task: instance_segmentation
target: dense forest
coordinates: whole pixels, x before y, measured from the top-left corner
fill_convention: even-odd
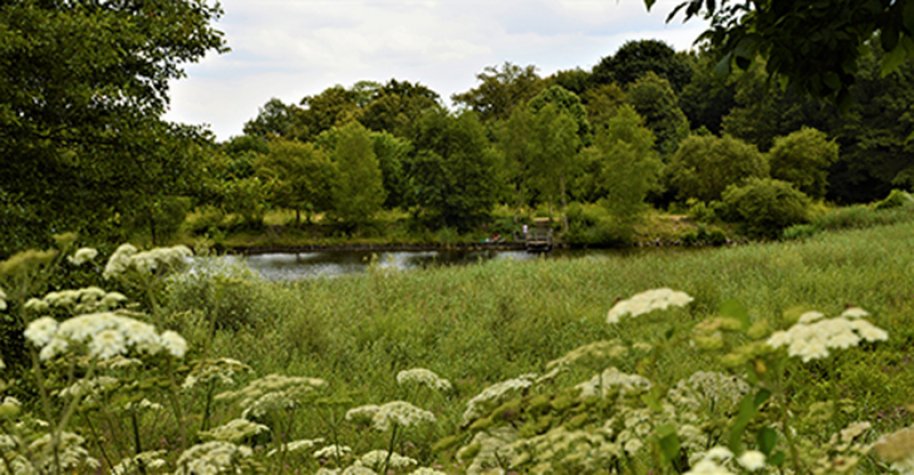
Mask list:
[[[203,128],[164,122],[160,117],[167,103],[167,80],[179,76],[179,63],[198,59],[209,50],[224,50],[223,38],[205,22],[218,12],[199,10],[187,27],[200,29],[202,41],[183,44],[156,22],[145,26],[163,47],[162,67],[148,72],[98,48],[83,47],[93,42],[137,41],[120,48],[145,55],[140,39],[113,38],[108,32],[118,18],[89,11],[44,22],[29,21],[38,11],[25,7],[4,9],[4,22],[19,28],[5,31],[3,61],[28,64],[28,68],[3,75],[0,151],[6,165],[0,169],[0,255],[31,245],[45,245],[55,231],[76,230],[104,241],[120,241],[141,235],[153,243],[169,242],[184,227],[190,236],[220,236],[240,230],[257,233],[270,209],[295,212],[289,228],[309,228],[319,235],[351,236],[384,234],[375,224],[385,210],[407,225],[407,233],[444,230],[456,234],[499,231],[533,215],[551,216],[567,242],[600,245],[629,243],[633,228],[650,207],[719,222],[737,223],[747,235],[776,235],[784,227],[806,221],[817,202],[842,205],[882,199],[893,189],[912,186],[914,62],[908,61],[889,75],[882,70],[883,48],[875,41],[867,43],[844,103],[803,93],[768,77],[763,58],[732,74],[722,74],[711,45],[680,53],[658,40],[630,41],[592,66],[541,76],[535,65],[502,64],[479,71],[477,86],[446,99],[420,83],[403,80],[336,85],[292,104],[270,99],[244,127],[244,134],[219,143]],[[65,50],[38,40],[79,28],[89,30]],[[492,215],[497,208],[511,218],[499,228]]]

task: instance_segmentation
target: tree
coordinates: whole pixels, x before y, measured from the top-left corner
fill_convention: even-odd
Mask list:
[[[334,127],[343,125],[361,116],[361,110],[358,104],[360,93],[344,87],[337,85],[326,89],[317,95],[304,97],[300,102],[300,122],[303,126],[303,133],[298,139],[308,141],[312,140],[320,134]]]
[[[357,122],[353,121],[338,128],[335,145],[332,155],[335,170],[335,174],[332,185],[333,216],[342,221],[348,228],[353,229],[369,223],[376,212],[380,210],[385,198],[381,171],[372,143],[370,132]]]
[[[862,46],[876,36],[887,54],[881,61],[882,73],[894,71],[907,59],[914,57],[914,0],[869,0],[847,1],[824,0],[792,2],[769,0],[747,2],[731,0],[710,1],[704,0],[689,0],[679,4],[668,17],[668,21],[684,10],[685,20],[695,17],[710,18],[710,27],[698,39],[710,41],[721,58],[720,69],[726,72],[734,62],[741,69],[749,67],[758,54],[765,58],[768,73],[784,78],[789,86],[819,96],[831,96],[841,100],[848,98],[848,88],[854,83]],[[656,0],[645,0],[649,10]]]
[[[616,83],[598,86],[587,90],[581,98],[588,112],[588,119],[592,126],[596,128],[607,125],[610,119],[614,117],[618,111],[619,107],[627,103],[627,98],[625,93]]]
[[[436,227],[448,226],[463,231],[469,230],[483,222],[488,218],[500,188],[497,171],[499,163],[498,155],[487,139],[486,131],[476,114],[467,110],[454,117],[443,111],[429,110],[420,119],[414,144],[417,151],[410,168],[409,176],[415,200],[428,223]]]
[[[685,115],[679,107],[678,98],[668,81],[649,71],[630,86],[627,91],[628,101],[645,120],[645,124],[654,134],[657,140],[655,147],[663,157],[667,157],[675,151],[680,141],[689,134],[689,124]]]
[[[0,7],[0,170],[0,194],[14,198],[16,206],[34,217],[30,244],[43,245],[51,233],[65,229],[102,227],[117,211],[114,205],[129,206],[126,200],[144,177],[140,172],[149,162],[136,156],[134,144],[142,142],[159,150],[143,150],[144,157],[162,157],[175,141],[181,141],[187,129],[180,131],[165,125],[160,118],[167,105],[169,82],[182,76],[184,63],[197,61],[210,51],[225,51],[222,35],[209,24],[222,14],[218,6],[195,0],[98,2],[86,1],[4,2]],[[159,183],[158,188],[170,194],[179,184]],[[196,128],[191,132],[205,138]],[[193,167],[193,161],[180,161]],[[0,235],[0,242],[9,237]]]
[[[613,218],[615,231],[619,238],[626,239],[632,235],[634,226],[647,206],[645,200],[649,192],[658,186],[662,163],[653,147],[654,143],[654,135],[644,125],[644,121],[631,106],[626,105],[621,107],[615,117],[609,120],[608,127],[600,128],[595,135],[594,146],[588,150],[596,155],[595,160],[602,166],[599,185],[602,202]]]
[[[384,206],[388,208],[401,207],[405,209],[409,204],[409,188],[405,170],[412,147],[411,143],[406,139],[397,137],[387,132],[373,132],[371,135],[374,152],[378,160],[382,176],[383,185],[386,196]]]
[[[514,107],[527,101],[538,94],[544,87],[543,80],[537,75],[535,66],[523,67],[507,62],[499,67],[493,66],[486,67],[476,78],[481,82],[477,87],[466,92],[452,95],[452,100],[458,104],[462,104],[479,114],[480,119],[484,121],[495,119],[506,119]]]
[[[391,79],[388,83],[375,89],[365,102],[359,121],[368,128],[378,132],[385,131],[399,137],[411,137],[416,122],[426,109],[438,109],[442,107],[439,96],[436,92],[418,83],[413,83]]]
[[[838,145],[833,141],[829,141],[824,132],[811,128],[805,127],[784,137],[775,138],[774,145],[768,153],[771,177],[791,183],[800,191],[813,198],[824,198],[826,193],[828,169],[838,158]]]
[[[275,139],[269,142],[269,152],[261,157],[258,164],[258,173],[270,191],[270,199],[273,204],[284,208],[296,210],[296,224],[300,224],[301,211],[305,212],[307,221],[311,223],[311,215],[316,212],[326,211],[330,208],[331,188],[331,181],[333,177],[333,165],[323,152],[309,143],[279,139]]]
[[[667,175],[671,185],[677,192],[680,199],[696,198],[706,202],[720,199],[722,193],[730,185],[740,185],[750,178],[764,178],[768,176],[769,166],[765,158],[756,147],[729,136],[722,137],[693,135],[683,141],[668,165]]]
[[[736,106],[735,96],[736,92],[735,80],[731,77],[717,74],[714,69],[714,57],[708,48],[702,48],[693,61],[693,71],[691,80],[682,90],[679,95],[679,103],[693,130],[703,127],[715,134],[721,134],[723,118]]]
[[[656,40],[627,41],[614,55],[605,57],[592,69],[592,79],[595,84],[608,84],[615,82],[623,86],[633,83],[649,72],[653,73],[667,80],[676,92],[681,91],[684,86],[690,82],[692,71],[687,56],[677,54],[674,49],[664,42]]]
[[[298,138],[303,139],[309,136],[309,131],[307,125],[303,123],[302,110],[294,105],[288,105],[276,98],[271,98],[264,106],[260,108],[257,117],[245,123],[243,130],[246,135],[255,136],[263,138],[278,137],[290,139]]]

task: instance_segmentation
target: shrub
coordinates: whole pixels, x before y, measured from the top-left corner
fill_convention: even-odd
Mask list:
[[[777,237],[783,229],[792,225],[808,222],[810,202],[809,198],[790,184],[778,179],[750,179],[744,186],[730,186],[723,194],[723,201],[726,211],[726,219],[741,223],[745,232],[751,236]]]
[[[815,198],[824,198],[826,191],[828,170],[829,166],[838,160],[838,144],[833,141],[828,141],[824,132],[811,128],[805,127],[784,137],[779,137],[774,140],[774,144],[769,153],[769,161],[771,169],[771,176],[791,183],[804,193]]]
[[[566,214],[568,221],[568,230],[563,237],[563,241],[571,245],[592,246],[609,246],[620,245],[628,242],[630,234],[619,229],[609,212],[603,205],[572,203],[567,209]]]
[[[896,208],[904,206],[909,204],[914,203],[914,197],[909,193],[905,191],[897,189],[893,189],[886,198],[874,204],[874,208],[878,210]]]
[[[696,198],[703,201],[717,200],[729,185],[740,185],[748,179],[755,177],[766,177],[770,169],[766,159],[755,146],[729,136],[721,138],[713,136],[693,136],[683,141],[671,159],[667,172],[668,180],[680,199]]]

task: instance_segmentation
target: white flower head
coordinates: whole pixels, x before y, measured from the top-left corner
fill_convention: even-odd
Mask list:
[[[173,331],[169,330],[161,333],[161,341],[165,349],[173,356],[177,358],[183,358],[187,349],[187,344],[185,339],[179,334]]]
[[[770,347],[775,348],[787,347],[788,356],[799,357],[804,362],[827,357],[832,349],[844,349],[856,346],[862,341],[872,342],[888,340],[888,333],[865,320],[863,314],[859,312],[854,312],[850,309],[840,316],[828,319],[814,315],[815,318],[802,318],[788,330],[775,332],[768,338],[767,343]],[[808,316],[816,312],[808,312],[803,316]]]
[[[851,306],[844,310],[840,316],[847,318],[864,318],[870,316],[870,313],[863,309],[855,306]]]
[[[72,255],[67,257],[68,262],[76,266],[79,266],[85,263],[93,260],[98,255],[98,251],[96,249],[88,247],[84,247],[79,249]]]
[[[750,450],[745,452],[738,457],[737,462],[744,468],[749,471],[754,472],[764,468],[766,459],[764,454],[755,450]]]
[[[435,373],[425,368],[416,368],[400,371],[396,376],[397,383],[400,385],[406,385],[411,384],[424,386],[442,392],[446,392],[452,389],[451,383],[447,380],[439,376]]]
[[[46,346],[54,336],[60,324],[54,318],[48,317],[42,317],[31,322],[24,332],[24,336],[34,345],[40,347]]]
[[[372,427],[377,430],[382,432],[393,426],[408,427],[424,423],[434,423],[436,420],[434,414],[429,411],[419,408],[405,401],[392,401],[379,406],[378,407],[372,418]]]
[[[667,288],[658,288],[639,293],[634,295],[628,299],[617,302],[610,310],[607,316],[607,323],[611,324],[615,324],[619,322],[621,318],[627,315],[634,317],[652,312],[656,310],[664,310],[671,307],[683,307],[695,300],[686,293],[681,291],[677,291]]]

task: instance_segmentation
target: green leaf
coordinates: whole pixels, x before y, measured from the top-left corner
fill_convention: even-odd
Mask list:
[[[772,451],[776,445],[777,439],[777,432],[770,427],[764,427],[757,432],[756,437],[758,448],[766,457],[770,456]]]
[[[735,453],[742,452],[742,436],[748,425],[758,412],[758,408],[770,397],[771,392],[765,389],[761,389],[756,393],[747,395],[740,401],[738,413],[734,420],[729,436],[729,448]]]
[[[644,0],[645,5],[647,10],[650,11],[653,6],[656,2],[656,0]]]
[[[658,441],[664,459],[672,464],[678,459],[680,453],[681,445],[675,426],[668,424],[657,429]]]
[[[786,454],[782,451],[778,451],[769,458],[767,459],[766,464],[774,466],[780,466],[785,462]]]
[[[732,53],[726,53],[716,65],[714,69],[715,74],[719,77],[724,77],[728,76],[731,72],[731,61],[733,56]]]

